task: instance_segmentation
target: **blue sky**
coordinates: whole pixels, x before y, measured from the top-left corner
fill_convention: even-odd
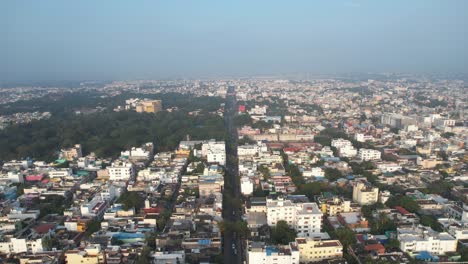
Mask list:
[[[367,1],[351,0],[321,1],[317,0],[291,1],[257,0],[244,1],[172,0],[161,1],[88,0],[69,1],[57,0],[6,0],[0,3],[0,80],[70,80],[93,79],[133,79],[187,77],[191,78],[221,75],[256,75],[300,72],[323,73],[368,72],[467,72],[468,50],[468,1],[460,0],[410,0]]]

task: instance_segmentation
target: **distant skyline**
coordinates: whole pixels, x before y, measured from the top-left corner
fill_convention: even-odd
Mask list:
[[[47,0],[36,1],[13,0],[0,2],[0,81],[87,80],[185,78],[228,76],[247,76],[297,73],[332,74],[355,72],[468,73],[468,0],[404,0],[372,1],[347,0],[325,1],[274,1],[270,0],[246,1],[186,1],[182,0],[160,1],[87,0],[71,1]]]

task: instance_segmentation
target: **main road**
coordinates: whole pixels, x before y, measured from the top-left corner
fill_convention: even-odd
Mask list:
[[[235,90],[233,86],[228,87],[224,112],[224,123],[228,134],[226,142],[226,165],[224,197],[223,214],[224,221],[229,222],[241,221],[241,214],[240,191],[238,169],[237,144],[238,139],[237,130],[234,124],[234,117],[237,111],[237,106]],[[242,242],[238,234],[229,230],[224,232],[223,243],[224,263],[238,264],[242,263]]]

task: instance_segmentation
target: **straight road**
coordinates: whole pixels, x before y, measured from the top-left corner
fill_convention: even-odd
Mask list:
[[[237,111],[237,104],[234,86],[229,86],[225,105],[224,120],[226,129],[228,133],[228,137],[226,141],[226,153],[227,157],[226,164],[225,188],[224,192],[225,196],[223,210],[223,215],[224,221],[229,221],[233,222],[241,220],[241,207],[226,200],[240,200],[240,191],[238,170],[237,147],[237,143],[238,139],[237,130],[234,124],[234,117]],[[224,263],[229,264],[238,264],[242,263],[242,243],[240,237],[235,232],[224,232],[223,243]]]

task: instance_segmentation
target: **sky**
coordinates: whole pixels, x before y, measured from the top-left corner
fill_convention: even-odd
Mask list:
[[[468,59],[468,1],[462,0],[303,0],[241,0],[233,1],[225,0],[87,0],[67,1],[61,0],[0,0],[0,81],[73,80],[105,80],[187,78],[196,78],[220,76],[252,76],[291,73],[334,74],[354,72],[467,73]]]

